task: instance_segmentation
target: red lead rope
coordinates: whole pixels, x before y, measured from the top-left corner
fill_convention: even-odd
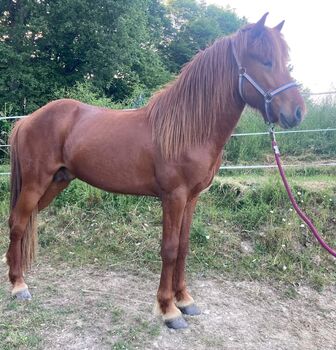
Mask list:
[[[316,228],[311,221],[298,205],[295,199],[287,181],[281,162],[280,157],[280,152],[277,144],[275,138],[275,133],[272,127],[270,130],[270,134],[272,141],[272,146],[274,153],[276,162],[283,182],[290,200],[295,210],[300,217],[308,226],[311,231],[323,248],[327,250],[330,254],[336,257],[336,251],[331,248],[321,237],[318,232]]]

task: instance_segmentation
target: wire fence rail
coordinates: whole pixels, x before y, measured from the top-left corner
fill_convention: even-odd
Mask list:
[[[276,168],[276,165],[266,164],[258,164],[254,165],[222,165],[219,170],[236,170],[259,169],[269,169]],[[274,134],[292,134],[303,133],[326,132],[332,132],[336,131],[336,128],[326,128],[322,129],[314,129],[292,130],[288,130],[278,131]],[[332,167],[336,166],[336,162],[330,162],[321,163],[297,164],[284,164],[283,166],[288,168],[309,167]],[[230,136],[232,137],[245,137],[256,136],[269,135],[269,132],[253,132],[249,133],[235,133]],[[336,90],[334,91],[325,92],[309,93],[305,93],[304,95],[312,96],[327,95],[332,95],[336,94]],[[0,117],[0,121],[5,120],[11,120],[20,119],[28,117],[26,114],[22,116],[12,116]],[[8,144],[1,144],[0,148],[8,148],[11,146]],[[0,176],[6,176],[10,175],[10,172],[1,172]]]
[[[225,165],[220,167],[219,169],[222,170],[238,170],[259,169],[268,169],[277,168],[277,164],[260,164],[256,165]],[[310,167],[308,168],[315,167],[332,167],[336,166],[336,162],[328,162],[326,163],[320,163],[300,164],[282,164],[283,167],[288,168],[299,168]]]

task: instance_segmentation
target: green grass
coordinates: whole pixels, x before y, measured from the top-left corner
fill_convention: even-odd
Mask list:
[[[253,280],[266,282],[279,287],[284,298],[297,298],[297,286],[304,284],[319,290],[336,283],[336,266],[333,258],[320,248],[311,234],[292,211],[279,177],[275,171],[260,171],[251,172],[222,172],[222,176],[217,178],[209,191],[201,195],[192,225],[188,263],[188,274],[236,280]],[[39,217],[39,240],[40,250],[37,263],[48,263],[62,274],[62,265],[78,268],[125,270],[140,273],[144,271],[160,272],[161,212],[160,202],[155,198],[114,195],[96,189],[76,180]],[[80,293],[77,300],[48,307],[48,300],[57,300],[54,295],[62,292],[61,288],[41,286],[44,282],[40,280],[38,290],[39,297],[28,304],[9,300],[7,285],[0,285],[1,314],[0,321],[0,349],[45,349],[46,335],[49,328],[60,334],[66,329],[81,338],[84,324],[89,324],[93,331],[97,326],[95,316],[91,315],[92,305],[82,305]],[[310,216],[329,244],[336,248],[335,226],[336,194],[336,176],[333,168],[301,169],[288,171],[288,177],[297,200]],[[133,315],[126,325],[120,305],[113,304],[113,298],[99,299],[95,305],[97,314],[104,314],[107,323],[114,326],[101,333],[102,341],[112,349],[136,349],[145,342],[158,337],[161,328],[158,323],[145,321]],[[8,178],[3,177],[0,183],[0,256],[8,248],[8,232],[7,227],[9,192]],[[75,326],[68,328],[69,323],[74,322]]]
[[[202,195],[197,207],[191,232],[191,243],[188,268],[191,273],[220,274],[227,278],[244,279],[270,280],[292,284],[305,282],[319,289],[325,285],[336,281],[336,269],[328,254],[319,247],[310,233],[293,212],[279,178],[274,172],[265,172],[265,174],[218,177],[210,191]],[[114,195],[95,189],[79,181],[74,181],[40,217],[39,232],[40,255],[49,256],[54,265],[65,262],[71,266],[81,266],[88,264],[100,267],[112,266],[117,269],[126,265],[130,269],[145,269],[156,272],[160,272],[161,208],[160,202],[154,198]],[[322,173],[308,176],[289,172],[289,178],[298,201],[314,222],[330,245],[336,246],[335,225],[336,194],[335,175]],[[7,184],[2,182],[0,196],[1,222],[6,223],[8,191]],[[8,242],[5,225],[2,225],[0,240],[1,252],[6,249]],[[245,243],[251,247],[251,251],[246,253],[242,247]]]
[[[7,316],[1,318],[0,325],[0,339],[1,349],[5,350],[20,349],[39,349],[40,345],[43,341],[40,331],[42,326],[46,324],[50,325],[52,327],[57,327],[61,319],[65,317],[62,313],[62,308],[60,308],[56,311],[52,311],[44,307],[37,301],[32,301],[29,303],[18,303],[17,301],[8,299],[8,295],[4,293],[0,296],[2,300],[9,300],[4,305],[2,311],[2,315]]]
[[[294,157],[296,161],[300,160],[306,163],[316,160],[336,158],[336,131],[326,131],[322,132],[293,134],[286,134],[278,135],[277,139],[281,152],[288,157]],[[269,156],[271,152],[270,143],[270,139],[266,134],[259,136],[232,137],[225,148],[224,161],[231,164],[253,164],[260,161],[269,162]],[[307,115],[303,122],[294,130],[336,128],[336,102],[333,100],[325,100],[324,103],[318,104],[307,102]],[[268,130],[261,116],[251,109],[246,109],[234,133],[241,133],[262,132]]]

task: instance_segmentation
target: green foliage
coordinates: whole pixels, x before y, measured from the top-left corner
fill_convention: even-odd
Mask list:
[[[82,102],[93,105],[102,107],[106,107],[116,109],[123,107],[121,106],[123,105],[112,102],[112,100],[101,93],[98,88],[94,86],[90,79],[82,83],[76,82],[74,86],[70,88],[66,89],[67,88],[62,88],[54,92],[55,98],[70,98],[79,100]]]
[[[190,238],[191,242],[196,243],[194,244],[204,245],[206,244],[210,237],[207,231],[207,228],[203,221],[197,216],[196,215],[193,221],[191,230],[190,234]]]
[[[134,87],[139,85],[151,89],[166,82],[170,77],[160,59],[157,50],[158,41],[157,33],[162,31],[163,8],[157,0],[130,0],[121,2],[113,0],[73,0],[39,1],[31,0],[25,2],[9,1],[1,8],[0,17],[0,68],[2,72],[0,80],[0,87],[3,93],[0,99],[0,107],[6,103],[11,105],[14,113],[28,113],[55,97],[55,92],[62,88],[70,88],[76,84],[90,78],[93,85],[103,93],[117,101],[122,100],[132,94]]]
[[[11,114],[27,114],[60,95],[60,90],[68,91],[80,84],[85,84],[88,79],[98,97],[111,99],[115,102],[123,102],[132,98],[140,88],[146,95],[171,80],[171,71],[176,71],[200,49],[212,42],[215,37],[235,31],[242,22],[233,12],[216,7],[199,5],[195,0],[175,0],[168,7],[158,0],[129,0],[125,1],[109,0],[93,0],[18,1],[10,0],[2,3],[0,10],[0,89],[2,93],[0,97],[0,110],[6,109]]]
[[[230,207],[230,220],[237,225],[243,230],[256,230],[266,222],[271,209],[278,206],[287,206],[287,202],[283,191],[279,197],[279,188],[281,192],[281,187],[275,186],[274,183],[263,184],[261,188],[255,184],[251,185],[248,191],[234,184],[224,183],[223,184],[215,183],[210,190],[213,193],[217,196],[219,209],[226,210]]]
[[[7,145],[9,135],[12,125],[9,121],[10,120],[0,120],[0,146],[4,146],[0,148],[0,165],[9,162],[9,149],[4,145]],[[0,112],[0,117],[2,116]]]
[[[173,37],[163,51],[166,57],[167,63],[171,71],[178,72],[184,64],[190,60],[199,50],[204,49],[212,43],[216,38],[233,33],[246,22],[245,19],[241,19],[231,9],[225,9],[212,5],[207,6],[194,0],[172,0],[168,2],[168,6],[174,25]]]

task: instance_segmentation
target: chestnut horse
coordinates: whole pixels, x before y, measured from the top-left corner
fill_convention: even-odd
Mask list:
[[[195,206],[201,191],[210,185],[221,163],[223,147],[230,137],[246,104],[258,109],[265,119],[286,128],[297,125],[301,121],[305,109],[304,102],[296,86],[291,80],[287,67],[288,59],[288,48],[280,32],[283,22],[271,29],[265,26],[266,13],[256,24],[248,24],[231,36],[219,39],[211,46],[197,54],[183,69],[174,82],[152,97],[147,106],[134,110],[111,110],[87,105],[78,101],[65,99],[54,101],[34,112],[28,117],[17,122],[11,136],[11,184],[10,243],[6,257],[9,268],[9,279],[13,286],[12,295],[21,300],[32,298],[23,277],[24,272],[30,267],[34,258],[37,239],[36,230],[36,215],[76,178],[107,191],[126,194],[154,196],[161,198],[163,212],[162,269],[156,305],[167,326],[175,329],[188,327],[182,314],[195,315],[201,313],[187,289],[185,278],[185,261],[188,250],[189,232]],[[278,86],[287,86],[267,102],[261,86],[268,91],[279,91]]]

